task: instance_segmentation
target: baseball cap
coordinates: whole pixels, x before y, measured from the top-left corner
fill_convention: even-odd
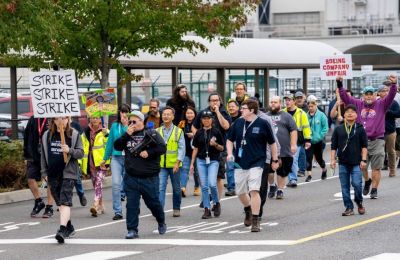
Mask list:
[[[369,93],[367,92],[375,93],[376,91],[376,89],[375,88],[371,86],[368,86],[364,88],[362,92],[364,94]]]
[[[201,118],[207,118],[205,117],[212,118],[213,116],[213,115],[211,111],[206,111],[208,110],[204,111],[201,113]]]
[[[303,97],[303,92],[299,91],[297,91],[294,95],[295,98],[302,97]]]
[[[309,95],[307,98],[307,102],[317,102],[318,100],[318,98],[314,95]]]
[[[356,112],[357,112],[357,109],[355,105],[353,104],[347,104],[349,105],[345,106],[344,111],[345,112],[350,109]]]
[[[133,112],[127,114],[129,118],[131,116],[135,116],[137,117],[141,120],[144,121],[144,117],[143,113],[139,112],[141,111],[136,110],[132,111]]]
[[[294,99],[295,98],[293,94],[286,94],[285,96],[284,94],[283,100],[288,99],[286,98],[290,99]]]

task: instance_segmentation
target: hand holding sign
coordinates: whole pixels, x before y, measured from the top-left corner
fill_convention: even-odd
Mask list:
[[[391,75],[390,74],[389,79],[392,83],[392,84],[396,84],[397,82],[397,76],[395,75]]]
[[[66,163],[68,159],[68,157],[67,155],[69,151],[69,149],[68,145],[65,144],[65,133],[64,129],[69,120],[69,118],[67,117],[59,117],[54,119],[54,123],[55,123],[60,134],[61,140],[61,148],[63,152],[63,154],[64,162]]]

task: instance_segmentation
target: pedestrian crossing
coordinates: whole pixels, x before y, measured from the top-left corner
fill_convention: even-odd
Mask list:
[[[264,259],[271,256],[277,255],[283,253],[282,251],[236,251],[228,253],[207,258],[203,258],[202,260],[242,260],[244,259],[249,260],[253,260]]]
[[[374,256],[362,259],[363,260],[396,260],[400,259],[400,253],[385,253],[381,254]]]
[[[130,256],[143,253],[144,252],[138,251],[97,251],[93,252],[82,254],[72,256],[68,257],[55,259],[56,260],[85,260],[89,259],[104,260],[114,259],[116,258]]]

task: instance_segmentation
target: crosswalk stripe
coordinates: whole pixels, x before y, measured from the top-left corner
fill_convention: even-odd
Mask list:
[[[244,260],[242,259],[251,260],[256,260],[265,258],[283,253],[282,251],[235,251],[230,253],[219,255],[212,257],[201,259],[204,260]]]
[[[364,260],[396,260],[400,259],[400,253],[385,253],[381,254],[367,258],[361,259]]]
[[[55,259],[58,260],[84,260],[88,259],[105,260],[111,259],[128,256],[143,253],[140,251],[94,251],[96,252],[87,253],[63,258]]]
[[[283,246],[293,245],[296,241],[292,240],[206,240],[184,239],[135,239],[131,240],[123,239],[74,239],[76,238],[66,240],[65,244],[92,245],[125,245],[129,244],[144,245],[165,245],[188,246],[268,246],[272,245]],[[9,244],[55,244],[58,242],[54,239],[0,239],[0,245]]]
[[[5,250],[0,250],[0,253],[5,252]]]

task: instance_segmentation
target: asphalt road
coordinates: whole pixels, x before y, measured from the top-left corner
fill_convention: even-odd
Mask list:
[[[76,196],[74,200],[75,206],[72,211],[74,225],[77,232],[74,238],[68,239],[64,245],[58,245],[53,237],[59,225],[57,212],[52,219],[30,218],[29,214],[33,206],[33,202],[24,202],[0,205],[0,259],[144,259],[188,259],[192,260],[205,259],[242,259],[364,259],[376,256],[370,259],[400,259],[400,205],[398,201],[400,193],[400,175],[394,178],[388,178],[388,172],[384,170],[377,200],[370,200],[368,195],[365,199],[366,214],[342,217],[341,213],[344,209],[341,198],[339,181],[336,174],[323,181],[320,180],[320,169],[314,168],[314,181],[303,184],[304,178],[299,178],[300,185],[296,189],[286,188],[284,200],[268,199],[262,221],[262,232],[253,234],[243,224],[244,213],[237,197],[226,197],[222,199],[222,213],[220,217],[207,220],[201,220],[202,211],[198,206],[201,198],[192,196],[192,188],[189,188],[189,196],[182,199],[181,218],[172,218],[172,195],[167,195],[166,220],[169,232],[161,237],[156,231],[158,225],[142,202],[139,232],[140,238],[133,240],[124,239],[126,231],[125,221],[112,221],[111,188],[104,189],[107,213],[96,218],[90,217],[89,206],[81,207]],[[88,198],[92,198],[94,192],[87,192]]]

